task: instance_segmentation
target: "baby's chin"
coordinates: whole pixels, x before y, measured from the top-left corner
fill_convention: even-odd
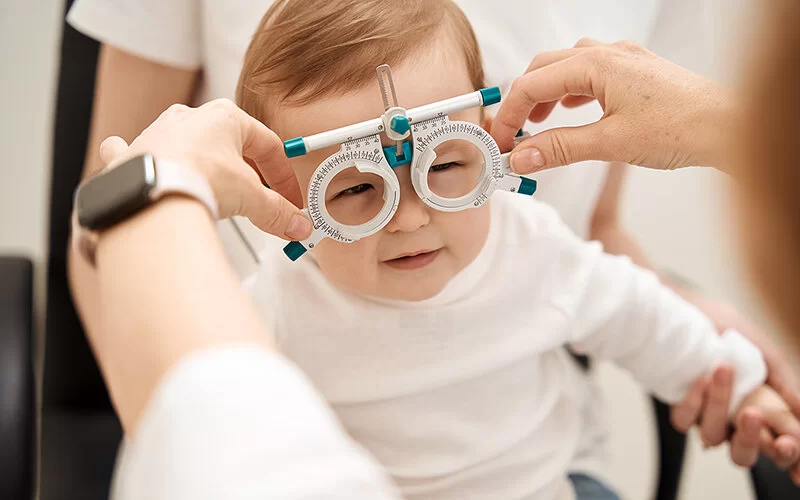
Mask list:
[[[378,296],[378,297],[393,300],[412,302],[421,302],[433,298],[442,292],[446,286],[446,282],[440,285],[434,284],[427,286],[424,285],[411,288],[401,289],[401,287],[396,287]]]
[[[411,273],[405,276],[390,272],[385,274],[377,285],[377,289],[371,295],[386,299],[410,302],[419,302],[434,298],[441,293],[456,274],[447,269],[432,269],[428,272]]]
[[[433,298],[443,291],[453,276],[432,275],[426,275],[422,273],[406,276],[391,276],[395,273],[386,273],[390,275],[377,275],[371,286],[364,286],[365,282],[344,282],[329,274],[328,279],[339,288],[353,294],[368,298],[409,302],[420,302]]]

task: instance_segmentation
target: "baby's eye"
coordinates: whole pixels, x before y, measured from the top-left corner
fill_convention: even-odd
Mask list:
[[[367,191],[373,188],[372,184],[364,183],[344,190],[337,194],[334,198],[337,198],[341,196],[356,195]]]
[[[460,165],[460,163],[456,162],[446,162],[448,163],[444,163],[436,165],[431,166],[430,170],[428,171],[433,172],[438,172],[447,170],[452,167]]]

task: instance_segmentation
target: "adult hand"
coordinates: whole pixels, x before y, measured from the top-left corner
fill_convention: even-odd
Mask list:
[[[535,135],[518,145],[511,157],[511,168],[522,174],[585,160],[618,161],[660,169],[672,169],[693,165],[718,165],[730,127],[736,121],[731,117],[732,100],[720,85],[674,64],[631,42],[604,44],[583,38],[571,49],[541,53],[535,57],[524,75],[516,79],[493,121],[492,134],[503,152],[512,149],[514,136],[528,118],[536,122],[544,120],[559,101],[566,107],[574,107],[596,99],[605,113],[598,122],[582,126],[551,129]]]
[[[791,412],[783,399],[771,388],[765,385],[758,388],[746,397],[740,406],[736,417],[740,417],[743,413],[756,409],[760,410],[764,426],[760,433],[761,451],[775,462],[777,466],[784,469],[791,468],[790,476],[796,484],[800,485],[800,465],[797,464],[798,444],[800,437],[800,422]]]
[[[671,414],[673,426],[681,432],[686,432],[696,424],[705,447],[714,447],[730,439],[730,458],[736,464],[743,467],[751,467],[757,460],[759,453],[767,455],[781,468],[791,468],[792,479],[800,486],[800,436],[797,432],[781,433],[782,426],[771,426],[779,431],[775,436],[770,432],[770,418],[797,421],[786,409],[787,415],[765,415],[764,408],[743,402],[734,420],[733,433],[729,434],[730,428],[728,414],[734,374],[730,367],[723,365],[716,369],[712,376],[699,379],[689,391],[683,401],[672,408]],[[786,408],[785,401],[781,400],[782,408]],[[792,430],[797,429],[796,425],[792,424]]]
[[[298,207],[302,202],[299,186],[283,150],[282,143],[275,133],[226,99],[218,99],[195,108],[177,104],[167,109],[128,146],[122,138],[114,136],[106,139],[101,146],[101,156],[105,164],[120,163],[126,159],[140,154],[149,153],[156,157],[178,162],[199,172],[208,182],[216,197],[221,217],[246,216],[261,230],[283,238],[299,240],[308,237],[313,227]],[[273,189],[265,188],[264,182],[268,183]]]
[[[736,418],[733,433],[729,433],[728,409],[735,375],[728,366],[720,366],[711,378],[698,381],[682,402],[672,408],[672,421],[676,429],[685,432],[698,421],[701,439],[707,447],[716,446],[730,439],[730,455],[733,462],[744,467],[753,466],[760,452],[767,455],[780,467],[792,469],[791,474],[796,483],[800,484],[800,465],[796,464],[800,456],[800,440],[797,436],[785,435],[769,436],[765,423],[765,416],[760,408],[743,406]],[[676,289],[682,297],[700,309],[715,325],[720,332],[734,328],[756,345],[763,354],[768,370],[767,384],[773,388],[796,417],[800,417],[800,391],[790,362],[764,332],[753,324],[731,306],[687,289]]]
[[[705,296],[690,299],[692,303],[699,308],[707,317],[713,321],[719,331],[723,332],[729,329],[735,329],[747,338],[761,351],[767,366],[768,373],[766,384],[773,388],[784,401],[795,416],[800,418],[800,382],[791,362],[785,354],[763,330],[754,324],[730,305]]]
[[[750,321],[733,307],[695,291],[673,285],[666,276],[662,278],[686,300],[690,302],[712,321],[719,332],[734,329],[750,340],[761,351],[767,366],[768,373],[766,384],[773,388],[784,401],[793,414],[800,419],[800,383],[790,361],[765,332]],[[708,403],[712,408],[711,414],[720,417],[710,422],[705,411],[703,421],[706,425],[701,428],[701,434],[706,444],[715,445],[722,443],[727,431],[724,425],[729,401],[732,380],[723,373],[717,373],[710,381],[708,388]],[[678,405],[672,410],[685,413],[691,408],[680,410]],[[686,430],[688,426],[684,425],[679,430]]]

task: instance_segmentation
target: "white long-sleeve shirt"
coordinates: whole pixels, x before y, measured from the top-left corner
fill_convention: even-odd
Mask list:
[[[499,192],[491,201],[492,219],[489,237],[479,256],[434,298],[416,303],[366,298],[343,292],[327,281],[310,257],[291,264],[277,251],[265,266],[252,289],[283,352],[308,375],[337,414],[347,432],[380,462],[407,499],[490,499],[555,498],[568,471],[582,471],[602,476],[606,467],[590,454],[582,453],[586,423],[593,417],[582,412],[584,384],[578,383],[582,374],[561,347],[569,342],[579,351],[617,362],[667,403],[679,402],[693,382],[723,361],[734,366],[736,375],[731,408],[765,379],[766,369],[759,351],[735,331],[719,336],[708,319],[659,282],[656,276],[633,265],[628,258],[604,254],[598,243],[586,243],[572,234],[548,206],[526,197]]]
[[[224,346],[190,355],[176,365],[160,383],[144,411],[135,436],[122,448],[116,468],[111,498],[117,500],[255,500],[274,499],[297,500],[387,500],[400,498],[398,493],[375,461],[346,436],[329,409],[302,373],[279,356],[256,347]]]

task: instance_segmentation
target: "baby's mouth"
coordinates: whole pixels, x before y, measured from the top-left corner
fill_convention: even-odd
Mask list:
[[[402,270],[414,270],[424,268],[433,262],[438,256],[441,249],[435,250],[426,250],[405,254],[390,260],[385,261],[385,264],[395,269]]]

